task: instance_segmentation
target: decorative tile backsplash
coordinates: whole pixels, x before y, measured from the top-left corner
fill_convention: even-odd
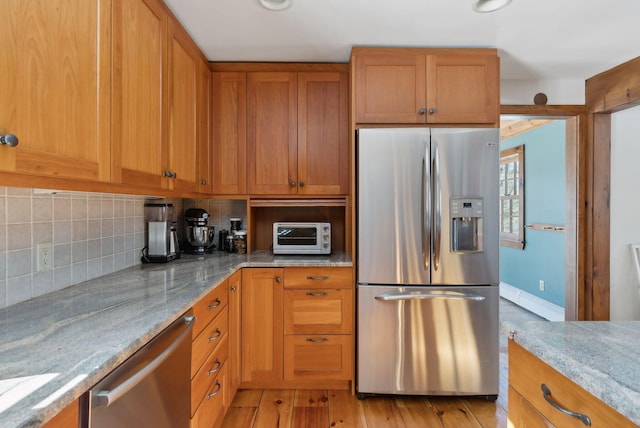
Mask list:
[[[141,251],[145,245],[144,196],[77,192],[56,192],[27,188],[0,187],[0,309],[59,289],[120,270],[140,263]],[[184,237],[183,210],[192,207],[206,208],[210,215],[209,224],[216,227],[216,240],[219,228],[229,228],[229,217],[242,217],[244,225],[246,221],[246,201],[166,199],[174,204],[178,222],[179,236]],[[50,269],[37,271],[38,244],[51,244]]]

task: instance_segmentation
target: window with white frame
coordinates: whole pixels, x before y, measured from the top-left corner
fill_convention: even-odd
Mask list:
[[[522,145],[500,151],[500,244],[504,246],[520,249],[524,249],[525,242],[524,235],[524,145]]]

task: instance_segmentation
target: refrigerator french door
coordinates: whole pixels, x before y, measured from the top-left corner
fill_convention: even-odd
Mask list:
[[[478,395],[496,398],[498,390],[498,129],[377,128],[358,130],[357,250],[358,312],[357,389],[360,397],[373,394]]]

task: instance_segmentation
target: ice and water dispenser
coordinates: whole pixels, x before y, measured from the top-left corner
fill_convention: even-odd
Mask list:
[[[479,252],[483,251],[483,202],[482,198],[472,198],[458,197],[450,199],[451,244],[451,252],[464,253]]]

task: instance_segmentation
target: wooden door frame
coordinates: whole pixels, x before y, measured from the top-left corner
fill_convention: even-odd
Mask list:
[[[585,143],[586,170],[585,181],[589,197],[585,200],[586,216],[585,221],[588,234],[585,250],[585,292],[589,298],[585,298],[584,319],[595,320],[610,320],[610,220],[609,205],[610,201],[611,143],[611,114],[620,111],[640,105],[640,56],[588,79],[585,88],[585,102],[587,110],[588,134]]]
[[[566,174],[565,267],[565,320],[572,320],[585,319],[585,307],[590,307],[591,301],[587,302],[589,294],[585,286],[585,256],[586,240],[585,205],[586,195],[585,191],[586,173],[584,152],[586,129],[586,110],[584,105],[501,105],[500,111],[501,115],[518,115],[543,119],[566,119],[566,129],[565,146],[566,158],[565,162]]]

